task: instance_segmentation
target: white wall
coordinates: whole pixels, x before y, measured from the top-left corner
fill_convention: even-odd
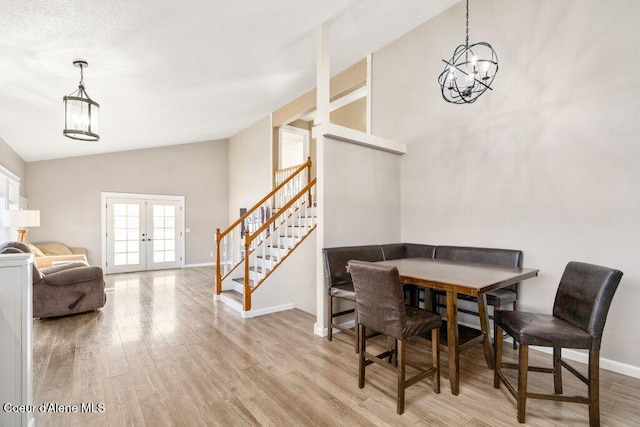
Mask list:
[[[523,249],[525,266],[541,268],[540,277],[523,283],[521,309],[550,313],[559,280],[567,261],[578,260],[618,268],[625,273],[607,319],[601,355],[614,363],[627,364],[640,374],[640,329],[631,326],[640,322],[636,304],[640,299],[640,274],[637,267],[640,250],[640,137],[640,122],[636,116],[640,106],[638,78],[640,33],[637,29],[640,1],[505,0],[477,0],[470,3],[470,41],[488,41],[497,51],[500,67],[492,92],[485,93],[474,105],[453,105],[443,101],[436,79],[456,46],[464,41],[464,3],[460,3],[374,54],[373,61],[373,133],[406,143],[408,153],[401,161],[402,240],[439,244],[472,245]]]
[[[221,140],[198,143],[28,163],[27,167],[29,208],[41,210],[41,226],[30,230],[29,234],[31,242],[59,241],[68,245],[87,248],[90,264],[101,264],[101,192],[114,192],[186,196],[185,211],[186,227],[192,231],[186,235],[185,244],[186,264],[210,263],[216,261],[210,254],[215,251],[215,228],[226,223],[228,208],[228,140]]]
[[[229,140],[229,221],[219,227],[223,230],[238,218],[240,208],[250,208],[272,189],[272,178],[271,157],[272,153],[271,142],[271,122],[270,117],[266,117],[250,127],[233,136]]]
[[[0,165],[19,177],[21,181],[20,190],[20,196],[26,196],[26,162],[0,137]]]
[[[252,295],[252,310],[258,311],[264,309],[290,304],[294,307],[308,313],[316,315],[315,269],[316,231],[314,231],[287,257],[269,277]]]
[[[316,278],[317,318],[314,332],[319,335],[325,335],[327,322],[326,307],[327,294],[321,249],[328,247],[391,243],[400,241],[400,219],[401,215],[400,180],[401,156],[371,148],[318,135],[317,139],[318,183],[318,216],[316,264]]]

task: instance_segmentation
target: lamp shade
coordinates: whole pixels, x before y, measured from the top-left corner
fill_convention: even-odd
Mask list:
[[[4,210],[2,213],[2,225],[5,227],[17,227],[19,228],[36,227],[40,226],[40,210]]]

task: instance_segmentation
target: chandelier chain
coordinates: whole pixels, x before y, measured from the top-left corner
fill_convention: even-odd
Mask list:
[[[83,65],[81,64],[79,65],[81,77],[80,82],[79,81],[80,86],[83,86]]]
[[[466,40],[465,44],[468,48],[469,42],[469,0],[467,0],[466,3]]]

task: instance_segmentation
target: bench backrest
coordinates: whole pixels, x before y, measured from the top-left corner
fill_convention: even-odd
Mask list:
[[[325,281],[328,287],[352,283],[352,279],[350,274],[346,268],[350,260],[356,260],[374,262],[384,260],[382,250],[380,245],[366,245],[364,246],[355,246],[345,247],[325,248],[322,250],[323,254],[324,265]]]

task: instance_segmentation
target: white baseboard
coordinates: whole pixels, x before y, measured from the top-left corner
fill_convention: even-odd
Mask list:
[[[260,309],[245,311],[243,305],[234,299],[222,294],[218,295],[214,295],[214,301],[219,301],[223,303],[238,312],[239,312],[242,318],[252,318],[283,311],[290,310],[294,308],[294,304],[290,303],[277,306],[268,307]]]
[[[211,266],[215,267],[216,263],[214,262],[208,262],[210,263],[206,263],[188,264],[184,265],[183,269],[184,268],[205,267],[209,267]]]
[[[251,318],[265,315],[269,314],[283,311],[290,310],[294,308],[294,304],[292,303],[282,305],[269,307],[261,309],[246,311],[242,311],[241,314],[243,318]]]
[[[316,321],[314,324],[314,334],[321,337],[326,337],[328,334],[328,328],[324,327],[325,326],[319,325]]]

